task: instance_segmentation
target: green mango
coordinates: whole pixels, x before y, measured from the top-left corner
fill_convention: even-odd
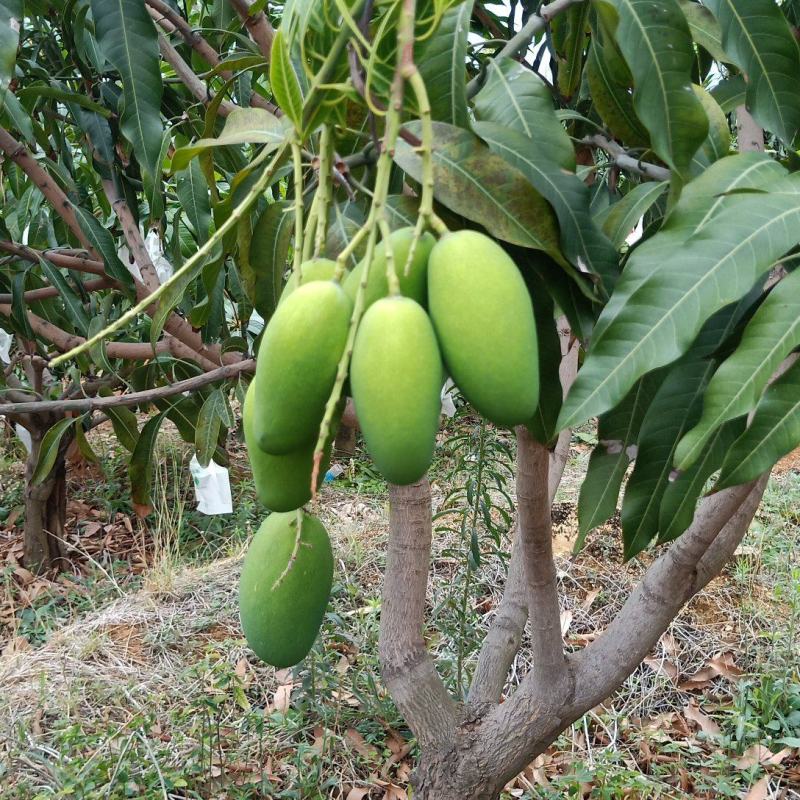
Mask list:
[[[447,368],[464,396],[480,414],[498,425],[509,427],[529,421],[537,408],[539,388],[538,346],[532,302],[523,278],[513,261],[499,245],[481,232],[462,230],[445,235],[432,249],[428,272],[429,310]]]
[[[283,512],[295,510],[306,504],[311,498],[311,477],[313,466],[313,458],[316,441],[283,455],[273,455],[265,452],[257,445],[253,431],[253,425],[255,382],[251,381],[246,393],[242,413],[244,434],[255,487],[260,502],[267,508],[273,511]],[[327,444],[324,450],[317,481],[317,489],[321,484],[330,465],[332,444],[338,424],[334,424]]]
[[[368,310],[361,321],[354,344],[350,376],[356,411],[367,449],[379,470],[389,482],[401,485],[415,482],[425,474],[432,460],[441,409],[442,364],[434,329],[422,306],[410,298],[396,296],[378,300]]]
[[[333,558],[328,533],[318,519],[303,512],[269,514],[254,536],[244,559],[239,586],[239,603],[242,628],[249,646],[261,660],[279,669],[297,664],[308,654],[318,634],[330,594],[333,572]],[[299,542],[298,537],[298,520],[302,520]]]
[[[415,300],[424,307],[427,302],[427,266],[430,253],[435,243],[434,237],[429,233],[424,233],[417,244],[412,261],[406,274],[405,267],[413,238],[414,229],[410,226],[393,231],[389,237],[401,294]],[[383,242],[378,242],[376,246],[364,296],[364,310],[368,309],[375,301],[388,295],[388,282],[386,276],[386,249]],[[363,259],[348,276],[343,285],[345,291],[354,303],[366,263]]]
[[[335,381],[338,364],[345,347],[352,311],[352,305],[339,284],[329,281],[314,281],[298,288],[280,305],[266,327],[258,354],[254,391],[253,432],[256,444],[267,453],[282,455],[316,442],[326,405]]]
[[[299,285],[304,285],[313,281],[328,280],[333,279],[336,268],[336,262],[329,259],[321,258],[317,258],[304,262],[301,266],[302,279]],[[293,271],[288,278],[279,298],[278,304],[280,304],[298,288],[298,279],[297,274]]]

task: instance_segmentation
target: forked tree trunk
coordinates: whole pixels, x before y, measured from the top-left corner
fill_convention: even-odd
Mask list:
[[[66,467],[63,449],[61,449],[52,470],[46,479],[38,485],[32,485],[31,481],[37,462],[44,430],[31,430],[32,448],[26,463],[25,514],[23,538],[24,542],[23,558],[25,567],[34,573],[38,573],[62,566],[62,561],[67,555],[64,547],[66,515]]]

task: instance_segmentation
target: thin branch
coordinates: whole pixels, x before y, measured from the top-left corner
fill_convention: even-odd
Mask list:
[[[0,404],[0,414],[18,413],[41,414],[55,412],[65,413],[70,412],[82,413],[111,407],[130,406],[151,403],[157,400],[196,390],[214,382],[230,379],[244,373],[253,373],[255,369],[255,360],[249,359],[233,364],[224,365],[206,373],[165,386],[133,393],[104,397],[89,397],[81,399],[21,402]]]
[[[592,146],[598,147],[607,153],[614,164],[620,168],[639,175],[649,180],[660,181],[670,181],[671,173],[669,169],[647,162],[642,161],[629,154],[617,143],[612,141],[598,134],[583,138],[582,143]]]
[[[79,224],[72,204],[65,194],[44,169],[40,166],[26,146],[18,141],[4,128],[0,127],[0,147],[23,171],[35,184],[68,226],[79,242],[94,256],[97,256],[89,241],[83,232]]]
[[[506,58],[513,58],[526,51],[536,34],[545,29],[552,19],[572,6],[585,0],[556,0],[542,7],[537,14],[532,14],[518,33],[516,33],[496,55],[495,60]],[[482,85],[483,76],[478,76],[470,81],[467,86],[467,95],[470,99],[479,91]]]
[[[29,290],[24,292],[23,296],[24,302],[32,302],[60,295],[59,289],[55,286],[48,285],[37,289]],[[83,290],[87,292],[101,290],[113,286],[113,282],[107,278],[101,278],[96,280],[84,282],[82,285]],[[0,304],[9,304],[13,302],[14,296],[9,293],[0,293]]]
[[[103,262],[92,259],[85,255],[73,255],[73,251],[63,251],[54,249],[41,251],[9,241],[0,241],[0,250],[7,252],[37,264],[40,256],[59,267],[91,274],[107,277]]]
[[[206,105],[212,101],[214,94],[192,69],[171,44],[163,34],[159,33],[159,48],[162,56],[173,68],[176,74],[197,100]],[[238,107],[228,100],[222,100],[218,109],[220,115],[225,117]]]
[[[272,43],[275,33],[273,28],[263,11],[259,11],[252,15],[250,9],[251,3],[247,0],[229,0],[244,23],[251,37],[267,60],[270,60]]]
[[[552,534],[549,495],[549,450],[532,437],[525,426],[518,426],[517,431],[517,462],[518,546],[521,550],[527,587],[532,639],[533,673],[542,685],[554,682],[564,667],[563,645],[560,627],[560,611],[555,567],[552,550]]]
[[[398,707],[423,747],[440,747],[453,737],[458,716],[457,707],[438,675],[423,638],[427,584],[430,562],[431,534],[431,507],[430,486],[426,478],[410,486],[390,486],[390,529],[381,608],[379,650],[382,674],[385,683]]]

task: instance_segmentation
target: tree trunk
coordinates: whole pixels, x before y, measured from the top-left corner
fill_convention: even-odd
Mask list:
[[[66,515],[66,465],[62,449],[60,451],[53,468],[47,478],[41,483],[35,486],[30,483],[36,466],[44,430],[31,430],[32,446],[26,465],[25,513],[24,528],[24,545],[23,558],[25,567],[35,573],[40,573],[52,568],[60,568],[66,556],[64,543]]]

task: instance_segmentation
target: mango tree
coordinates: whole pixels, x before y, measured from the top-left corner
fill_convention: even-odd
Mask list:
[[[316,494],[347,395],[352,395],[368,452],[390,483],[390,523],[381,614],[380,655],[384,682],[420,745],[413,793],[419,798],[491,798],[569,725],[615,690],[647,654],[684,604],[721,571],[750,525],[775,460],[800,443],[800,319],[794,253],[800,240],[800,206],[794,145],[800,125],[800,60],[793,7],[768,0],[558,0],[502,19],[479,3],[432,0],[292,2],[270,8],[240,0],[177,8],[161,0],[21,5],[1,0],[10,33],[4,35],[5,125],[30,141],[3,138],[2,148],[57,211],[47,246],[82,247],[120,282],[106,228],[113,208],[124,236],[131,237],[130,217],[147,218],[165,240],[176,271],[146,293],[109,289],[109,314],[41,366],[55,376],[83,369],[122,332],[132,339],[154,312],[144,344],[161,342],[160,310],[182,308],[162,330],[203,357],[194,326],[205,332],[202,308],[226,296],[252,303],[268,322],[259,343],[244,336],[239,350],[258,348],[256,374],[244,402],[244,427],[256,487],[270,511],[245,560],[240,590],[243,629],[254,652],[277,667],[295,663],[311,648],[325,607],[333,566],[327,534],[304,507]],[[471,673],[446,686],[425,644],[425,601],[431,549],[431,494],[426,476],[439,426],[439,391],[447,375],[484,419],[517,432],[517,507],[505,591]],[[624,557],[657,548],[642,580],[601,635],[578,651],[562,642],[550,513],[572,428],[592,421],[598,435],[579,497],[579,546],[620,504]],[[45,289],[68,301],[53,270],[29,290],[17,258],[8,317],[23,322],[26,291]],[[527,625],[534,665],[511,692],[505,683]],[[41,67],[37,60],[58,57],[70,68]],[[83,164],[80,182],[62,164]]]

